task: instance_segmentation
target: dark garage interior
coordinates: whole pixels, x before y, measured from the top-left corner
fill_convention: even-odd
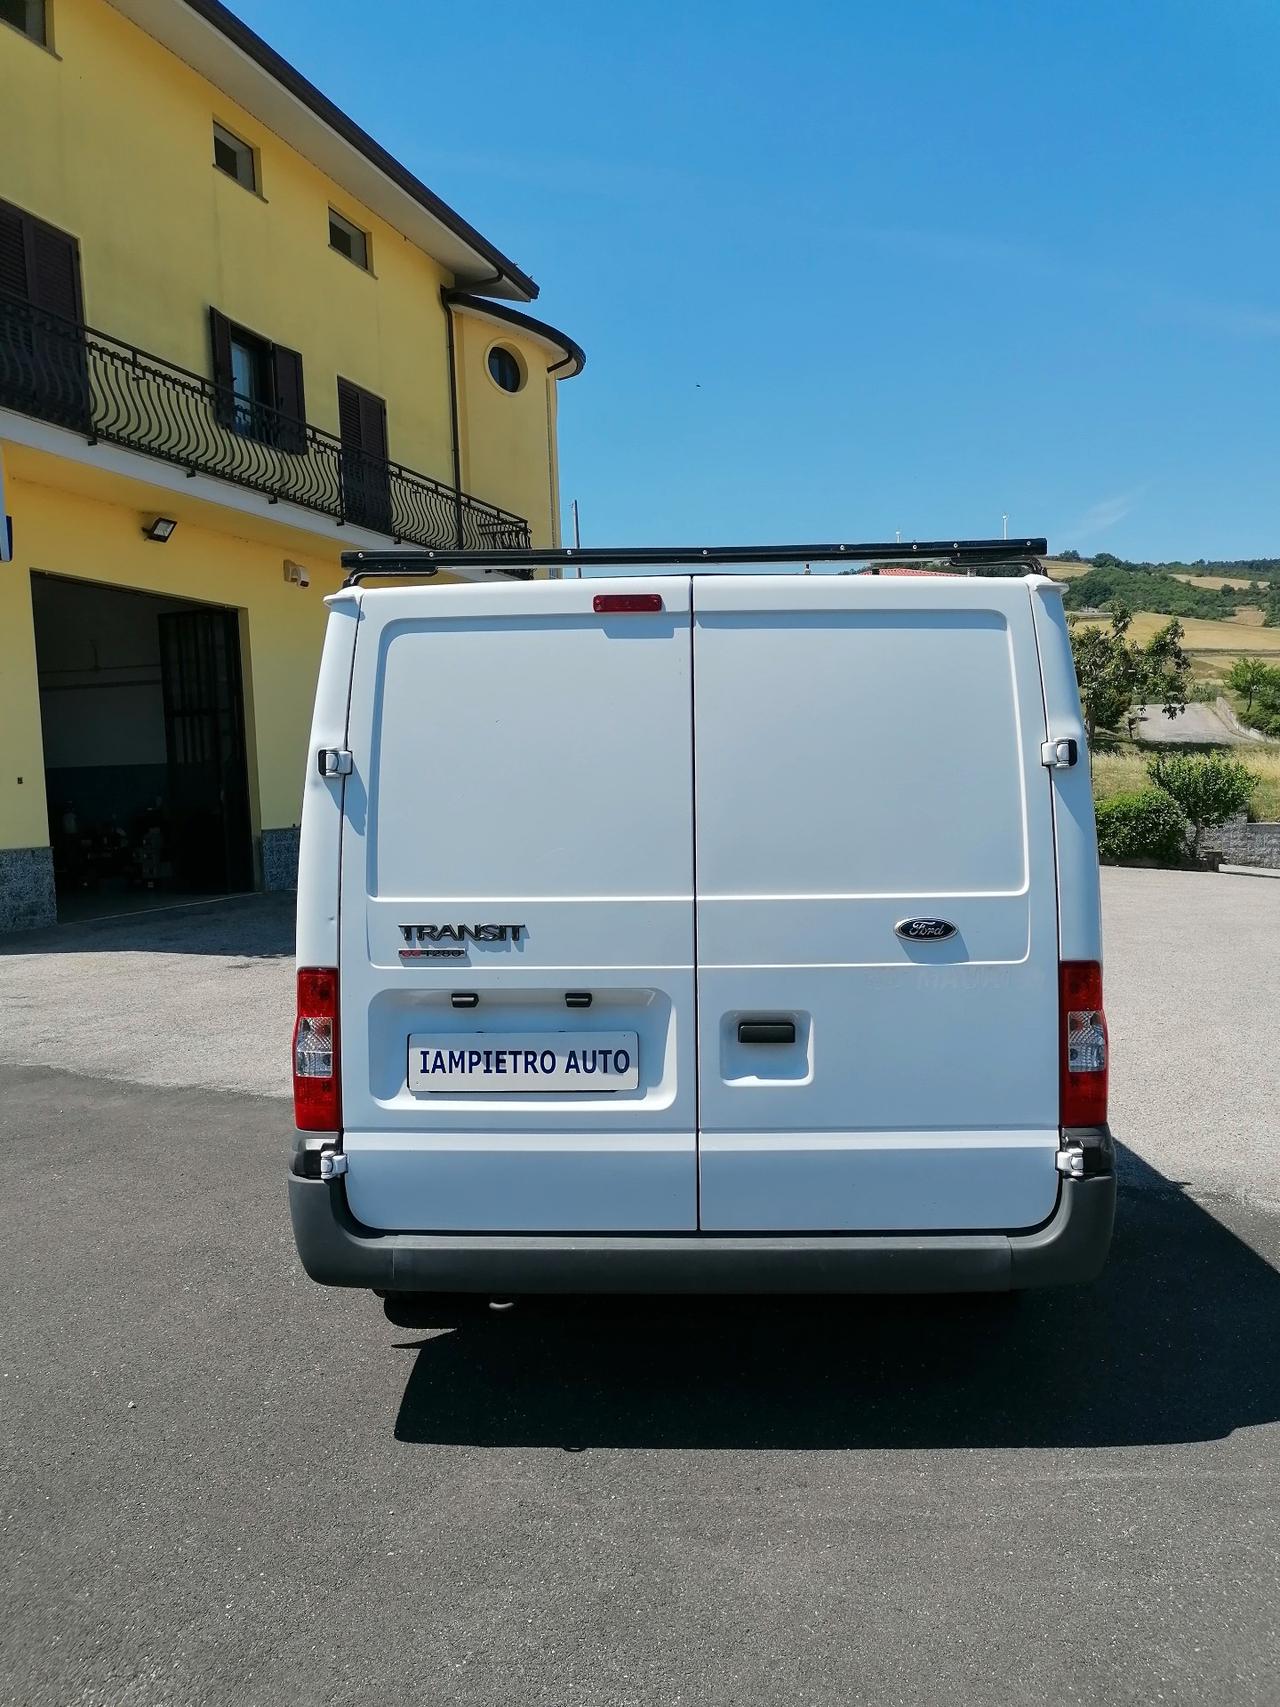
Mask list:
[[[111,585],[35,573],[32,585],[47,797],[59,919],[67,920],[250,890],[254,885],[238,617],[234,609],[128,591]]]

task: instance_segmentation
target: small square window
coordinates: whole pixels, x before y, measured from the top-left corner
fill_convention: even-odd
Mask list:
[[[215,122],[213,127],[214,165],[249,190],[257,191],[257,178],[255,152],[252,147]]]
[[[12,26],[40,45],[48,46],[47,32],[46,0],[0,0],[0,20]]]
[[[329,245],[365,270],[369,270],[369,250],[367,234],[330,208],[329,213]]]

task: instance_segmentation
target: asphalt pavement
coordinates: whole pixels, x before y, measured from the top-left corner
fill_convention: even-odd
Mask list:
[[[189,1704],[623,1704],[1276,1702],[1279,1669],[1280,1221],[1275,1035],[1280,886],[1247,878],[1127,871],[1104,874],[1116,1128],[1126,1148],[1113,1262],[1093,1286],[1015,1299],[539,1303],[423,1331],[393,1327],[371,1297],[319,1290],[298,1269],[284,1205],[283,1168],[292,1129],[283,1068],[291,999],[287,906],[272,899],[12,940],[1,962],[0,1233],[7,1258],[0,1429],[0,1700],[23,1707],[183,1707]]]
[[[1159,744],[1186,744],[1218,747],[1260,745],[1265,739],[1259,733],[1247,731],[1234,716],[1225,700],[1215,702],[1189,701],[1170,717],[1159,703],[1134,707],[1135,735],[1138,740]]]

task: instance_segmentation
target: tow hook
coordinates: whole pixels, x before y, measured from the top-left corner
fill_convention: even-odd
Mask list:
[[[1113,1174],[1115,1166],[1114,1144],[1109,1129],[1105,1127],[1068,1129],[1062,1131],[1060,1147],[1056,1153],[1056,1168],[1059,1173],[1069,1178],[1077,1179]]]

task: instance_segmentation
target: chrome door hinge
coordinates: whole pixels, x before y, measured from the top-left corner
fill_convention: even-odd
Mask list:
[[[1086,1157],[1083,1147],[1078,1144],[1070,1144],[1056,1151],[1056,1168],[1059,1173],[1071,1178],[1083,1178],[1086,1173]]]
[[[320,1176],[322,1180],[331,1180],[347,1174],[348,1170],[348,1159],[346,1155],[340,1152],[330,1150],[320,1152]]]
[[[317,768],[322,777],[338,777],[350,775],[353,770],[353,755],[348,749],[322,748],[317,751]]]
[[[1073,767],[1078,761],[1079,753],[1079,742],[1073,737],[1061,737],[1045,741],[1041,746],[1041,764],[1054,769]]]

